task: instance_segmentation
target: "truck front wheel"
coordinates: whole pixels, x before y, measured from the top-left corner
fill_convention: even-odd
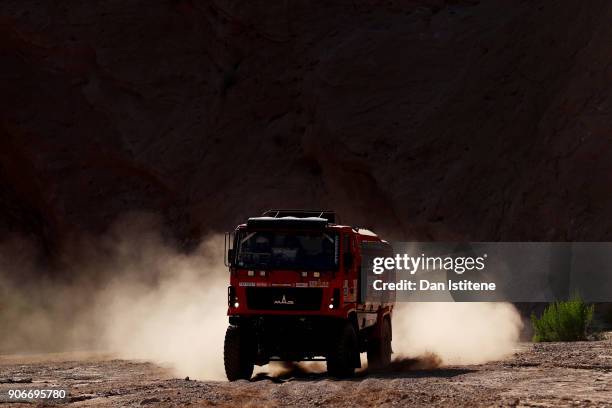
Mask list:
[[[332,376],[342,378],[350,377],[354,375],[356,358],[358,358],[357,335],[353,326],[350,322],[346,322],[336,336],[335,340],[327,357],[327,367],[328,373]]]
[[[248,330],[237,326],[229,326],[226,332],[224,346],[224,363],[226,375],[229,381],[235,381],[241,379],[250,379],[254,369],[254,361],[255,357],[253,340],[249,338]]]
[[[391,325],[389,319],[385,318],[382,322],[381,338],[372,339],[368,344],[367,353],[368,367],[373,370],[383,369],[390,365],[392,349],[391,347],[392,333]]]

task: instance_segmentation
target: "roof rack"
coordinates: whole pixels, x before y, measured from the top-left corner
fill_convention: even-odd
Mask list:
[[[299,218],[291,216],[281,217],[278,218],[266,216],[260,217],[252,217],[247,220],[247,230],[256,230],[260,228],[269,229],[307,230],[314,230],[325,229],[329,223],[326,219],[317,217],[305,217]]]
[[[264,212],[261,216],[274,218],[289,217],[304,218],[313,217],[325,219],[330,223],[336,223],[339,219],[334,211],[330,210],[315,210],[293,209],[271,209]]]

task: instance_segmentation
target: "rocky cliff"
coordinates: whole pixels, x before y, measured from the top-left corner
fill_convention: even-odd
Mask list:
[[[170,231],[188,245],[206,232],[222,230],[268,207],[322,207],[336,209],[347,223],[371,225],[392,239],[546,240],[612,240],[612,4],[606,1],[356,1],[318,2],[165,1],[95,2],[4,0],[0,10],[0,233],[34,236],[53,253],[65,239],[83,232],[98,233],[122,213],[145,210],[161,214]]]

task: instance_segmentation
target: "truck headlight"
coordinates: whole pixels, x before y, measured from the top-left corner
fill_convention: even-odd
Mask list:
[[[233,286],[229,286],[228,289],[228,307],[237,307],[238,301],[236,294],[236,288]]]
[[[334,309],[334,308],[338,309],[340,306],[340,289],[336,288],[333,291],[333,297],[331,297],[329,307],[329,309]]]

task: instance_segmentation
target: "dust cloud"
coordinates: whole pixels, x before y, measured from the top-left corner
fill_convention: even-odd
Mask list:
[[[223,262],[223,237],[218,235],[206,237],[197,249],[187,254],[175,249],[177,245],[164,239],[160,233],[163,228],[155,217],[140,215],[119,220],[102,236],[81,238],[71,243],[54,268],[60,270],[54,277],[39,263],[35,248],[25,239],[14,239],[0,244],[0,353],[93,350],[107,351],[121,358],[147,360],[170,367],[176,376],[210,380],[224,380],[223,357],[223,338],[227,326],[226,291],[229,277]],[[398,305],[393,317],[395,367],[430,368],[443,364],[473,364],[499,359],[511,353],[517,342],[521,326],[520,316],[511,304],[455,303],[412,303]],[[256,372],[293,376],[326,371],[323,362],[310,365],[270,366],[259,368]]]
[[[116,279],[98,295],[96,315],[102,324],[100,346],[116,353],[123,358],[148,360],[164,364],[170,364],[176,375],[200,379],[225,379],[223,364],[223,341],[227,324],[226,307],[226,290],[228,282],[227,272],[222,263],[222,237],[208,237],[194,255],[180,255],[165,247],[159,247],[153,256],[160,271],[158,282],[152,286],[133,280]]]
[[[382,370],[384,373],[399,373],[408,371],[425,370],[431,370],[439,368],[442,364],[441,358],[436,354],[427,352],[429,353],[422,354],[417,357],[409,357],[401,356],[393,358],[390,365]]]
[[[81,237],[66,248],[53,279],[48,271],[36,263],[36,251],[23,239],[13,239],[0,244],[0,312],[0,354],[5,353],[92,350],[109,352],[120,358],[149,360],[172,368],[174,375],[202,379],[225,379],[223,364],[223,340],[227,323],[226,309],[227,305],[226,290],[229,279],[227,269],[223,264],[223,236],[215,235],[204,238],[198,248],[188,254],[175,250],[176,246],[161,237],[159,219],[146,215],[129,216],[117,222],[102,237]]]
[[[399,303],[394,311],[393,322],[393,341],[394,361],[412,357],[429,356],[426,361],[432,361],[432,356],[439,358],[435,365],[478,364],[501,359],[512,354],[518,344],[522,323],[519,313],[513,305],[508,303],[455,303],[449,302],[441,303],[426,302],[422,303]]]

